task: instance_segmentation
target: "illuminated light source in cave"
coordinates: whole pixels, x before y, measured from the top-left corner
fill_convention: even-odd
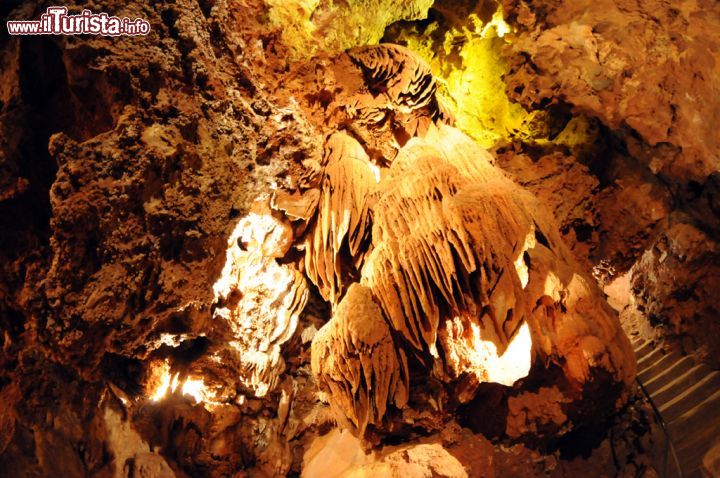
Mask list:
[[[552,272],[549,272],[545,279],[544,290],[544,294],[552,298],[553,300],[558,301],[561,299],[560,292],[563,288],[562,283],[557,275]]]
[[[149,383],[151,390],[148,394],[151,401],[156,402],[163,400],[169,394],[175,393],[179,388],[182,394],[191,396],[197,403],[202,403],[210,405],[214,405],[218,404],[215,396],[207,387],[202,378],[188,377],[181,385],[179,379],[179,373],[172,373],[168,362],[164,361],[159,364],[151,368]]]
[[[192,378],[188,377],[183,384],[181,390],[182,394],[192,396],[196,403],[203,403],[204,405],[211,406],[218,405],[221,403],[217,399],[216,395],[208,388],[202,378]]]
[[[529,279],[529,271],[528,266],[525,261],[525,253],[530,249],[534,248],[536,244],[535,231],[533,226],[525,239],[524,244],[519,254],[514,262],[514,265],[518,276],[521,282],[523,289],[526,287]]]
[[[181,390],[183,395],[189,395],[193,397],[196,402],[201,402],[205,399],[206,390],[205,385],[202,379],[188,379],[184,382]]]
[[[171,374],[170,366],[167,361],[163,361],[158,365],[151,367],[150,378],[148,381],[148,385],[151,389],[148,395],[152,401],[156,402],[162,400],[169,392],[172,393],[177,389],[178,383],[178,373]]]
[[[490,37],[491,33],[490,29],[494,29],[495,34],[500,38],[503,38],[504,36],[512,31],[511,27],[504,19],[502,10],[498,9],[493,15],[491,21],[486,24],[480,32],[480,37],[485,38]]]
[[[532,357],[532,340],[528,324],[524,322],[510,342],[504,353],[498,354],[497,346],[491,340],[483,340],[481,327],[475,323],[471,323],[471,329],[473,341],[473,351],[470,358],[473,366],[482,369],[486,375],[485,381],[504,385],[511,386],[518,380],[527,376],[530,370]]]
[[[475,13],[469,15],[466,22],[459,24],[453,18],[441,19],[421,29],[414,25],[398,25],[390,27],[386,35],[387,41],[403,44],[420,55],[430,66],[438,85],[438,94],[455,118],[457,127],[469,135],[485,148],[490,148],[506,142],[517,140],[535,144],[561,144],[570,146],[589,142],[593,134],[592,125],[581,117],[573,119],[559,135],[551,136],[551,114],[547,111],[528,111],[508,97],[505,80],[506,66],[502,53],[502,48],[512,40],[508,36],[514,30],[504,21],[502,9],[498,9],[486,23]]]
[[[162,333],[159,340],[160,344],[171,347],[177,347],[181,345],[183,341],[188,340],[189,336],[186,334],[178,334]]]
[[[379,167],[371,162],[368,162],[368,166],[374,175],[377,183],[378,182],[379,183],[381,179],[381,172]]]

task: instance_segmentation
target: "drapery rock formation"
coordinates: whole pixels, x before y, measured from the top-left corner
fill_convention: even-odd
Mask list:
[[[309,277],[316,286],[324,299],[336,304],[346,289],[348,280],[357,275],[364,258],[369,236],[370,214],[368,203],[377,181],[378,167],[373,165],[365,151],[355,139],[341,132],[330,137],[326,146],[327,153],[326,166],[322,175],[319,197],[317,204],[318,211],[314,226],[308,234],[305,243],[305,269]]]
[[[403,350],[396,346],[381,310],[375,302],[370,290],[358,284],[352,284],[330,320],[314,337],[312,348],[312,368],[321,391],[326,393],[335,415],[341,423],[345,422],[362,436],[369,424],[381,427],[388,404],[400,409],[406,405],[408,392],[408,380],[407,361]]]
[[[398,341],[394,346],[416,356],[424,369],[443,382],[460,383],[452,398],[463,404],[471,401],[480,383],[493,382],[510,386],[529,374],[533,360],[545,367],[555,362],[563,371],[566,403],[582,401],[582,385],[596,377],[594,368],[604,369],[610,381],[621,384],[614,393],[618,393],[634,379],[634,357],[615,315],[589,278],[583,275],[535,200],[498,170],[492,157],[461,132],[444,124],[445,116],[434,117],[434,109],[423,117],[427,124],[409,139],[387,166],[373,164],[361,144],[344,133],[335,133],[328,139],[316,222],[304,244],[308,274],[326,299],[339,304],[334,317],[313,340],[313,372],[330,392],[327,397],[336,413],[342,410],[362,436],[367,423],[379,424],[388,399],[387,380],[379,380],[378,364],[362,352],[372,345],[344,330],[352,323],[345,300],[357,303],[356,294],[341,300],[346,281],[361,281],[380,307],[367,321],[386,320]],[[387,69],[390,56],[415,57],[409,65],[423,65],[413,53],[395,46],[382,45],[348,53],[352,57],[372,58],[362,64],[367,93],[355,96],[359,110],[378,101],[374,86],[379,78],[396,88],[383,89],[383,101],[399,111],[413,97],[412,105],[433,104],[434,84],[426,81],[424,91],[412,79],[428,74],[425,67]],[[369,394],[374,383],[383,392],[375,395],[374,409],[369,411]],[[386,367],[397,366],[405,360],[387,361],[385,352],[376,357]],[[502,364],[502,357],[517,340],[511,359],[512,366]],[[382,126],[392,129],[404,120],[391,117]],[[407,375],[404,366],[389,373],[394,377]],[[363,129],[372,132],[372,122],[361,122]],[[548,419],[541,414],[527,421]],[[374,140],[362,141],[371,149]]]
[[[648,435],[650,416],[631,386],[635,367],[628,341],[589,271],[603,282],[630,270],[637,313],[667,340],[717,363],[718,191],[718,8],[717,2],[563,1],[446,2],[219,0],[136,2],[71,0],[67,7],[149,20],[150,35],[126,38],[84,36],[0,36],[0,472],[12,476],[299,476],[305,469],[326,471],[346,445],[333,438],[345,428],[352,433],[347,475],[426,473],[475,476],[653,476],[648,452],[660,443]],[[13,0],[0,5],[0,19],[36,19],[50,3]]]

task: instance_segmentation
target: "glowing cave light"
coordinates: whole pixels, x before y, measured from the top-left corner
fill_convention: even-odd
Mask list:
[[[258,199],[253,205],[258,211],[269,210],[261,213],[252,212],[239,220],[227,243],[226,260],[220,276],[213,285],[216,305],[212,318],[226,320],[234,337],[225,345],[238,351],[243,367],[238,380],[254,390],[256,397],[265,396],[276,384],[278,375],[285,365],[280,352],[281,346],[293,336],[297,327],[300,313],[307,300],[308,292],[305,280],[301,273],[290,265],[279,263],[276,259],[284,256],[292,245],[294,237],[291,225],[286,221],[275,217],[263,199]],[[194,380],[187,385],[187,393],[206,403],[212,403],[213,399],[204,386]]]
[[[214,405],[218,404],[215,396],[205,385],[205,381],[201,378],[189,378],[184,381],[181,387],[179,382],[178,373],[171,374],[169,365],[165,362],[159,367],[162,369],[156,387],[150,394],[150,400],[157,402],[164,399],[169,394],[175,393],[179,386],[183,395],[188,395],[195,399],[195,403],[201,403],[209,405]]]
[[[172,393],[177,389],[178,383],[178,373],[172,374],[171,375],[169,363],[165,361],[158,365],[152,368],[149,381],[150,387],[152,391],[149,393],[150,399],[154,402],[162,400],[169,392]]]
[[[549,272],[545,279],[544,288],[544,294],[552,298],[556,302],[561,300],[561,296],[560,292],[564,289],[561,281],[559,277],[553,272]]]
[[[203,379],[194,377],[188,378],[180,385],[179,378],[179,373],[171,373],[169,364],[166,360],[151,369],[151,377],[149,381],[150,393],[148,394],[151,401],[156,402],[163,400],[169,394],[174,394],[179,386],[182,395],[189,395],[194,399],[196,403],[201,403],[213,405],[218,404],[215,396],[206,386]]]
[[[381,179],[381,173],[380,168],[376,165],[370,162],[368,162],[368,166],[372,173],[374,174],[376,182],[379,183]]]
[[[189,379],[184,382],[182,388],[182,394],[192,396],[197,403],[203,401],[203,393],[205,388],[204,383],[200,378],[200,380]]]
[[[536,246],[535,232],[534,227],[532,227],[525,240],[522,248],[514,263],[515,268],[523,289],[527,286],[529,279],[529,270],[524,257],[525,253]]]
[[[214,405],[219,404],[214,394],[208,388],[202,378],[189,378],[183,383],[181,391],[183,395],[188,395],[194,398],[196,403],[203,403],[207,405]]]
[[[545,110],[528,110],[508,96],[505,78],[508,66],[503,50],[512,40],[511,35],[515,31],[503,18],[503,11],[499,8],[486,23],[477,13],[472,13],[461,23],[453,16],[430,23],[426,30],[418,29],[415,24],[391,26],[386,33],[387,39],[394,43],[401,43],[420,55],[430,66],[438,84],[438,94],[444,105],[454,116],[456,126],[469,135],[485,148],[491,148],[500,144],[517,140],[541,145],[550,144],[573,146],[594,141],[596,135],[592,122],[581,116],[574,117],[559,134],[554,136],[553,115]]]
[[[511,28],[509,24],[504,21],[502,9],[498,9],[493,15],[491,21],[486,24],[482,29],[480,35],[481,38],[488,38],[490,28],[494,28],[495,32],[498,37],[503,38],[507,34],[511,32]]]
[[[472,323],[472,331],[474,344],[473,365],[484,370],[487,375],[486,381],[511,386],[518,380],[527,376],[530,370],[531,362],[532,341],[528,324],[524,322],[513,338],[503,354],[499,355],[495,344],[491,341],[482,339],[480,325]]]

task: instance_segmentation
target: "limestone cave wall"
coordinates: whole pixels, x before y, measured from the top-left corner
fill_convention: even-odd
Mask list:
[[[662,476],[662,433],[638,385],[634,344],[644,340],[715,370],[720,364],[720,98],[720,6],[714,0],[501,0],[344,0],[169,0],[138,2],[70,0],[67,8],[147,19],[152,31],[142,37],[0,35],[0,475],[12,477],[473,476]],[[11,0],[0,3],[2,21],[38,18],[54,2]],[[703,452],[720,439],[709,431]],[[709,453],[705,473],[719,465]]]

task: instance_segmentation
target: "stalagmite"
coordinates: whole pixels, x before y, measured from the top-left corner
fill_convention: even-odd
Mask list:
[[[408,396],[408,373],[406,360],[403,350],[395,345],[390,330],[384,320],[380,309],[374,301],[370,290],[359,284],[353,284],[339,305],[332,319],[316,333],[312,343],[312,370],[321,391],[325,393],[338,421],[349,426],[363,436],[369,424],[381,428],[388,404],[400,409],[406,404]]]
[[[373,250],[363,271],[363,279],[374,292],[393,326],[418,351],[426,350],[437,357],[436,344],[438,327],[441,321],[458,314],[482,318],[485,327],[495,331],[497,346],[504,350],[523,313],[507,313],[514,308],[522,310],[524,294],[516,292],[522,289],[512,264],[521,245],[516,238],[524,238],[531,225],[531,219],[514,193],[517,187],[489,164],[483,154],[458,156],[455,148],[448,148],[447,154],[428,141],[418,140],[409,142],[390,168],[388,178],[380,184],[380,197],[374,209]],[[438,144],[453,139],[436,133]],[[442,131],[451,130],[443,125]]]

